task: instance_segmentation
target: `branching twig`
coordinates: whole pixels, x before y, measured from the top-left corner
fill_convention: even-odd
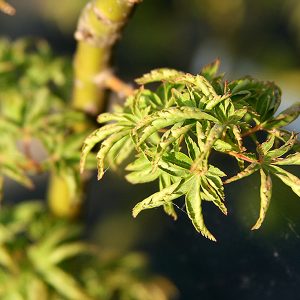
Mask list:
[[[243,132],[242,137],[245,137],[250,135],[254,133],[265,129],[263,127],[261,124],[259,124],[255,126],[250,129],[244,133]]]
[[[257,162],[259,161],[250,158],[240,153],[235,152],[233,151],[229,151],[225,153],[234,157],[238,158],[251,163]]]
[[[106,88],[111,90],[116,93],[121,97],[127,97],[133,94],[134,90],[133,87],[128,84],[127,84],[113,74],[110,70],[107,70],[100,73],[95,77],[94,82],[101,88]]]

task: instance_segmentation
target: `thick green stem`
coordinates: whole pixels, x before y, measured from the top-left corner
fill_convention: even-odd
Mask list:
[[[133,7],[137,0],[94,0],[86,5],[80,18],[75,36],[78,42],[78,45],[74,60],[75,81],[74,86],[73,103],[73,107],[96,114],[103,110],[105,106],[105,102],[103,96],[103,90],[99,86],[104,85],[107,78],[110,74],[109,69],[109,63],[113,46],[120,35],[120,31],[126,22]]]
[[[93,0],[88,3],[83,10],[80,16],[76,32],[75,37],[78,42],[74,60],[74,83],[72,103],[73,107],[91,114],[96,115],[105,109],[104,89],[107,81],[111,78],[111,74],[109,66],[111,56],[112,48],[120,35],[120,31],[125,24],[135,4],[141,0]],[[49,186],[48,200],[51,210],[57,215],[72,218],[77,217],[81,210],[82,201],[75,200],[70,198],[66,180],[61,176],[52,173]],[[77,128],[74,123],[75,130],[81,130],[81,128]]]

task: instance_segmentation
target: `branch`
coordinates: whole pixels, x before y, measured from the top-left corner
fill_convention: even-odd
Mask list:
[[[263,126],[261,125],[263,124],[259,124],[255,126],[250,129],[244,133],[243,132],[242,137],[245,137],[250,135],[258,131],[264,130]]]
[[[105,70],[98,74],[94,79],[94,81],[99,88],[106,88],[111,90],[116,93],[122,98],[127,97],[133,94],[134,90],[132,86],[128,84],[127,84],[114,75],[110,70]]]
[[[93,0],[86,5],[80,17],[75,35],[78,44],[74,60],[75,77],[74,81],[73,102],[73,107],[95,114],[102,112],[105,106],[103,89],[100,89],[94,79],[100,73],[108,69],[112,48],[118,38],[119,38],[121,30],[127,21],[130,14],[134,6],[140,0]],[[109,84],[114,87],[119,83],[114,81]]]
[[[99,86],[99,82],[97,82],[97,75],[104,74],[109,70],[109,64],[113,46],[119,37],[121,30],[127,21],[130,14],[135,4],[139,2],[138,0],[90,0],[83,10],[80,16],[77,29],[75,34],[75,38],[78,42],[74,60],[74,82],[72,100],[72,107],[76,109],[96,115],[103,111],[105,107],[104,88],[108,87],[118,92],[126,95],[131,93],[131,89],[113,76],[105,76],[104,84]],[[83,201],[82,196],[86,179],[81,178],[75,200],[68,182],[68,177],[65,173],[59,175],[53,172],[50,177],[50,183],[48,189],[48,202],[51,209],[54,214],[70,218],[78,218]],[[74,130],[79,132],[89,125],[83,126],[74,124]]]
[[[238,158],[251,163],[257,162],[258,164],[258,161],[256,160],[254,160],[240,153],[238,153],[233,151],[229,151],[225,153],[234,157]]]

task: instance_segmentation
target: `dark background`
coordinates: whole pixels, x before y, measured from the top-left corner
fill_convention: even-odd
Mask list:
[[[298,299],[300,280],[300,199],[288,188],[275,179],[272,201],[265,222],[260,230],[252,232],[250,229],[255,222],[259,212],[259,179],[255,175],[226,187],[226,204],[230,213],[226,218],[210,203],[204,203],[204,213],[207,225],[218,239],[217,243],[210,242],[195,232],[191,223],[182,208],[182,202],[177,202],[179,219],[175,223],[159,209],[144,212],[135,221],[131,216],[131,207],[156,189],[153,185],[131,186],[119,176],[108,172],[100,183],[93,180],[89,187],[85,215],[88,236],[104,247],[117,249],[121,252],[132,250],[144,251],[149,255],[154,271],[170,278],[180,290],[180,300],[217,299],[282,299],[289,300]],[[275,81],[283,89],[283,102],[280,110],[299,100],[300,86],[300,1],[294,0],[281,1],[277,0],[145,0],[136,10],[115,50],[114,57],[114,68],[118,75],[128,82],[153,68],[162,67],[171,67],[195,73],[204,65],[219,57],[222,61],[222,70],[228,79],[245,75],[252,75],[260,79]],[[11,2],[18,9],[15,18],[0,14],[0,35],[13,39],[29,35],[46,38],[58,54],[73,55],[75,48],[73,33],[79,11],[86,1],[80,0],[16,0]],[[6,196],[12,199],[33,197],[30,192],[20,188],[12,188]],[[219,166],[225,171],[233,162],[219,158]],[[34,197],[44,197],[45,180],[41,180],[42,184]],[[291,130],[300,131],[300,121],[289,126]],[[299,166],[291,169],[295,175],[300,175]]]

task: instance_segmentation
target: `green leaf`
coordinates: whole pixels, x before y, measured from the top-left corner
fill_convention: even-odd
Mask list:
[[[109,124],[104,126],[99,129],[97,129],[90,134],[85,140],[83,145],[80,163],[80,171],[83,172],[86,159],[88,154],[96,144],[102,141],[109,136],[115,133],[116,133],[120,132],[123,128],[122,126],[118,126],[115,124]]]
[[[135,80],[138,84],[147,84],[152,82],[161,81],[170,81],[171,79],[175,79],[183,75],[185,73],[172,69],[162,68],[160,69],[156,69],[151,71],[151,72],[144,75],[142,77]]]
[[[199,157],[195,159],[191,167],[191,171],[194,172],[198,172],[201,168],[202,170],[203,166],[207,165],[207,161],[214,143],[219,139],[225,127],[224,125],[214,124],[214,125],[210,130],[208,134],[205,142],[201,150],[202,151],[199,156]]]
[[[47,258],[45,258],[50,264],[55,265],[56,265],[67,259],[83,254],[87,254],[88,253],[90,249],[89,248],[86,244],[79,242],[71,242],[73,243],[68,243],[57,247],[52,251],[51,252]]]
[[[244,106],[247,105],[248,107],[248,113],[254,116],[256,120],[260,123],[273,117],[280,104],[281,100],[281,92],[279,88],[273,83],[269,82],[264,82],[256,80],[250,77],[246,77],[241,79],[230,82],[228,86],[231,91],[231,98],[235,105],[239,104]]]
[[[2,245],[0,245],[0,265],[4,266],[6,268],[12,273],[16,274],[18,272],[18,268],[16,263],[15,263],[14,259],[11,255],[9,251]]]
[[[6,163],[1,166],[0,166],[2,174],[21,184],[30,189],[32,189],[34,186],[32,181],[31,180],[25,173],[21,168],[20,166],[14,164],[10,164]]]
[[[202,93],[206,96],[208,101],[218,97],[218,96],[213,87],[208,80],[204,77],[200,75],[192,76],[194,75],[188,74],[184,74],[184,75],[174,80],[174,83],[187,84],[191,85],[198,89]]]
[[[103,177],[104,173],[104,161],[108,153],[114,145],[116,143],[125,136],[129,134],[130,132],[130,130],[128,128],[127,130],[123,130],[116,133],[103,141],[101,145],[100,149],[97,154],[96,159],[97,157],[98,175],[98,180],[99,180]]]
[[[299,152],[287,156],[287,157],[283,158],[279,158],[272,164],[279,165],[300,165],[300,154]]]
[[[157,192],[138,203],[133,209],[132,213],[134,218],[135,217],[143,210],[161,206],[168,203],[173,200],[181,196],[181,194],[176,193],[176,191],[179,186],[182,182],[183,181],[179,180],[171,185],[158,192]]]
[[[71,300],[92,300],[92,299],[89,295],[88,296],[84,290],[74,278],[65,272],[60,269],[56,267],[47,267],[49,268],[40,270],[45,280],[63,296]]]
[[[212,175],[208,173],[207,173],[205,177],[209,184],[214,190],[221,201],[224,201],[225,198],[224,189],[223,183],[220,177]],[[227,214],[227,210],[223,203],[220,205],[218,205],[218,206],[225,215]],[[219,201],[218,198],[217,201]]]
[[[80,231],[78,227],[78,226],[69,227],[67,226],[58,226],[51,229],[51,235],[46,235],[39,243],[39,250],[44,249],[46,250],[44,251],[48,251],[55,248],[56,247],[61,243],[76,236]]]
[[[186,195],[185,200],[186,208],[188,215],[192,222],[196,230],[200,233],[205,237],[213,241],[216,241],[215,237],[212,235],[206,227],[203,219],[202,210],[201,204],[202,200],[200,196],[200,189],[201,181],[199,176],[194,176],[193,182],[190,184],[190,188]]]
[[[195,100],[194,94],[190,93],[191,92],[186,92],[186,90],[184,90],[181,92],[177,91],[174,87],[171,91],[172,91],[172,95],[174,99],[174,101],[179,107],[183,106],[192,107],[197,107],[197,104]]]
[[[128,174],[125,176],[126,180],[133,184],[151,182],[155,180],[160,176],[161,172],[159,169],[154,170],[152,165],[149,161],[148,164],[139,170],[133,171]]]
[[[265,142],[259,145],[258,145],[257,149],[259,153],[260,151],[262,155],[266,155],[270,150],[273,146],[275,141],[275,135],[273,135],[271,134]]]
[[[212,201],[223,213],[223,214],[227,215],[227,209],[223,202],[224,198],[223,187],[217,187],[216,183],[213,179],[213,177],[210,178],[210,179],[205,176],[201,176],[201,192],[203,199],[207,200],[208,201]]]
[[[209,120],[218,123],[217,119],[211,115],[207,113],[202,111],[201,109],[189,107],[173,107],[161,110],[154,113],[145,118],[138,123],[133,131],[133,136],[136,141],[137,139],[137,146],[141,145],[149,136],[163,128],[174,125],[174,124],[188,120]],[[138,139],[138,133],[142,131],[142,135]]]
[[[49,107],[48,109],[48,105],[44,105],[49,101],[50,95],[50,91],[45,87],[41,87],[35,91],[34,96],[33,103],[29,106],[26,107],[26,110],[24,110],[25,115],[24,116],[24,125],[32,125],[32,126],[42,118],[44,114],[48,113]]]
[[[181,152],[172,152],[170,153],[165,153],[163,157],[163,161],[174,164],[174,165],[178,166],[187,170],[190,170],[191,166],[193,162],[191,158],[190,158],[185,154]]]
[[[282,112],[277,116],[276,117],[269,120],[264,124],[264,128],[269,129],[280,128],[284,126],[286,126],[291,123],[299,117],[300,111],[300,103],[295,103],[290,107]]]
[[[175,125],[169,130],[164,133],[158,145],[153,163],[154,167],[157,166],[159,161],[162,157],[164,153],[168,148],[171,144],[175,142],[186,134],[191,129],[192,125],[188,125],[184,126],[183,127],[181,123],[178,123]]]
[[[190,175],[190,171],[185,164],[181,164],[181,161],[178,161],[178,163],[173,163],[176,161],[172,160],[174,162],[168,161],[169,157],[167,160],[161,160],[158,165],[159,169],[173,177],[184,178],[188,177]]]
[[[29,300],[49,300],[49,295],[48,290],[46,285],[41,279],[36,276],[31,276],[28,281],[27,288],[26,293],[27,291],[26,299]]]
[[[268,168],[272,174],[276,175],[281,181],[287,185],[300,197],[300,179],[294,175],[288,172],[277,166],[271,165]]]
[[[230,114],[229,113],[228,123],[230,124],[234,124],[241,120],[246,114],[248,111],[248,109],[247,108],[243,108],[241,109],[235,110],[235,111]]]
[[[285,144],[278,148],[270,151],[266,154],[267,159],[268,158],[275,159],[285,154],[292,149],[297,139],[297,134],[296,136],[293,132],[290,138]]]
[[[203,127],[201,123],[197,121],[196,124],[196,132],[197,140],[200,151],[200,152],[202,151],[203,153],[204,144],[203,140],[207,137],[206,136],[203,130]],[[200,156],[200,153],[199,154]]]
[[[270,82],[265,85],[266,89],[262,90],[261,93],[258,98],[256,105],[256,110],[260,115],[262,119],[262,120],[266,120],[273,116],[279,106],[281,99],[281,92],[279,88],[273,83]]]
[[[203,149],[203,153],[209,154],[215,142],[219,139],[222,134],[224,130],[225,126],[217,124],[214,124],[209,133],[207,136]]]
[[[195,160],[200,154],[200,150],[197,144],[193,140],[190,136],[186,135],[185,137],[185,141],[188,151],[189,157],[193,160]]]
[[[174,221],[176,221],[178,217],[176,212],[174,208],[174,204],[171,202],[164,204],[163,207],[166,214],[172,217]]]
[[[171,178],[168,174],[162,173],[159,177],[159,190],[163,190],[165,188],[169,186],[171,186],[172,182],[171,183]],[[171,202],[164,204],[164,211],[175,220],[177,220],[177,216],[178,217],[175,211],[174,206],[172,202]]]
[[[218,59],[215,60],[215,61],[203,67],[201,71],[201,75],[205,77],[207,80],[211,81],[217,74],[219,70],[221,61]]]
[[[122,112],[118,113],[117,112],[113,113],[104,113],[100,114],[97,118],[97,122],[101,124],[104,123],[113,121],[118,122],[118,125],[122,125],[120,124],[124,125],[122,126],[129,125],[138,121],[138,118],[132,114]]]
[[[260,193],[261,202],[260,211],[259,217],[256,223],[252,228],[252,230],[260,228],[264,220],[271,200],[272,192],[272,182],[271,177],[268,171],[265,172],[263,169],[260,169],[261,180]]]
[[[126,166],[125,170],[128,171],[138,171],[142,170],[150,165],[151,167],[151,164],[147,158],[142,154],[138,154],[136,159],[132,162]]]
[[[222,152],[237,151],[238,149],[235,144],[232,144],[224,141],[220,139],[219,139],[217,140],[216,140],[213,146],[214,150],[219,151],[217,152]]]
[[[260,165],[256,163],[252,163],[242,171],[236,175],[228,179],[223,183],[226,184],[239,180],[243,178],[251,175],[255,172],[261,168],[261,166]]]
[[[227,176],[223,171],[216,167],[212,165],[209,165],[208,174],[214,176],[218,177],[222,177]]]
[[[243,140],[240,127],[236,125],[233,125],[232,127],[232,131],[237,142],[239,151],[242,152],[246,150],[243,146]]]
[[[229,98],[231,96],[228,94],[226,94],[222,96],[218,95],[214,97],[214,98],[209,101],[205,107],[206,110],[211,110],[217,105],[221,102]]]
[[[124,161],[128,159],[128,158],[132,153],[134,149],[134,144],[130,136],[124,136],[124,137],[119,140],[119,141],[115,143],[108,153],[107,156],[107,160],[108,164],[112,170],[116,171]]]

